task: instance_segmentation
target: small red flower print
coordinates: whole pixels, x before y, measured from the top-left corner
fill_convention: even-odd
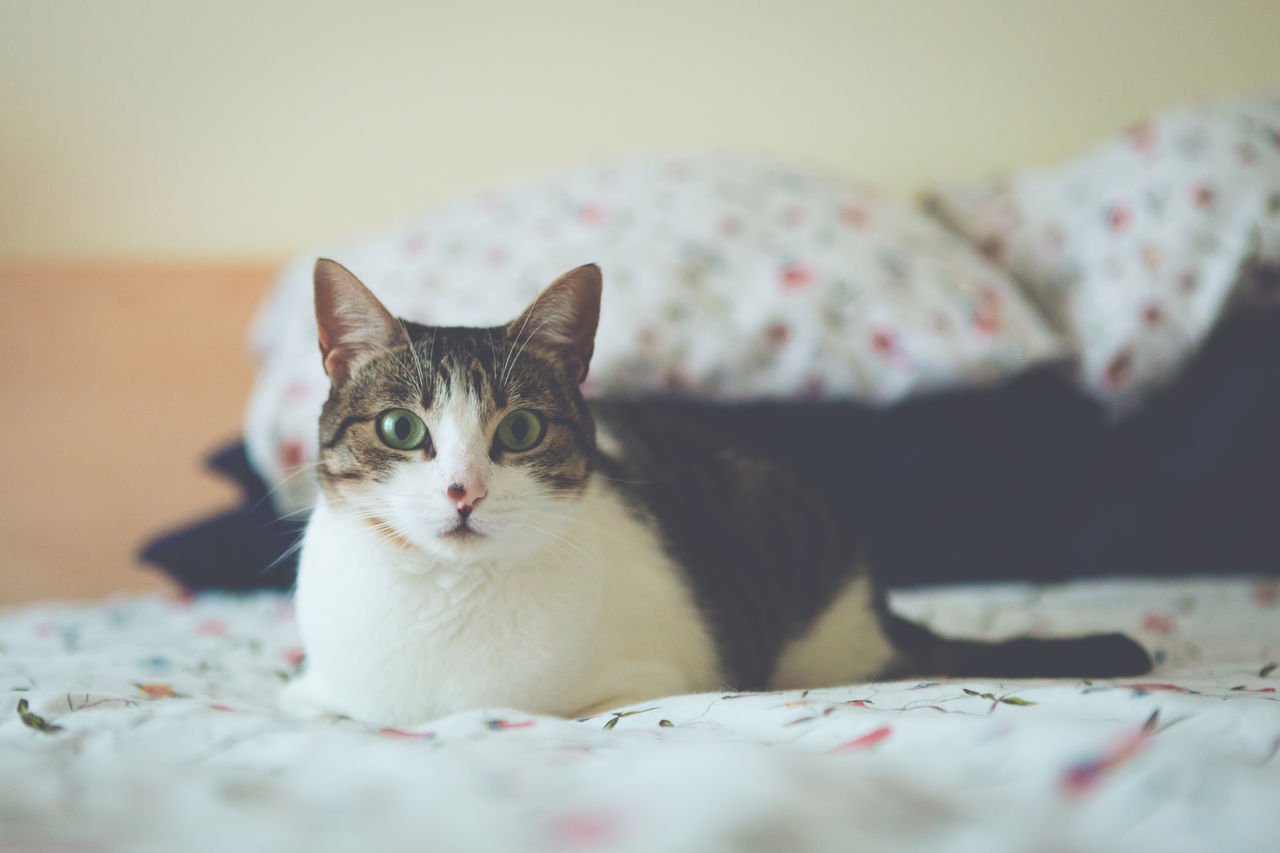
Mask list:
[[[1145,613],[1142,620],[1142,629],[1150,632],[1168,635],[1174,633],[1176,622],[1174,615],[1166,611],[1151,610]]]
[[[793,227],[797,226],[803,223],[806,217],[804,209],[798,205],[791,205],[784,209],[783,214],[783,221],[786,226]]]
[[[1127,134],[1134,148],[1139,151],[1148,152],[1154,148],[1155,138],[1153,127],[1149,121],[1142,121],[1128,128]]]
[[[930,324],[934,331],[940,333],[945,333],[950,331],[951,325],[950,321],[945,314],[939,311],[934,311],[930,313]]]
[[[1142,250],[1142,257],[1144,265],[1147,269],[1154,272],[1158,270],[1161,264],[1162,256],[1159,247],[1153,244],[1145,244]]]
[[[1264,608],[1275,608],[1280,600],[1280,582],[1271,580],[1257,582],[1253,589],[1253,599],[1258,606]]]
[[[1143,730],[1125,737],[1101,755],[1069,767],[1063,775],[1060,783],[1064,793],[1071,797],[1078,797],[1088,793],[1095,788],[1108,772],[1130,760],[1145,748],[1147,736]]]
[[[692,383],[690,379],[683,371],[678,368],[673,368],[664,372],[662,382],[664,388],[668,393],[678,394],[685,392],[691,387]]]
[[[301,443],[295,439],[285,439],[281,444],[279,450],[281,467],[285,469],[290,469],[298,467],[303,463],[304,453]]]
[[[1256,148],[1250,143],[1245,142],[1238,145],[1236,151],[1238,160],[1241,165],[1248,166],[1256,162],[1258,153]]]
[[[1107,386],[1112,389],[1119,389],[1128,384],[1131,374],[1133,354],[1131,349],[1126,348],[1112,358],[1105,368],[1103,378]]]
[[[226,625],[222,621],[213,619],[202,622],[198,627],[198,632],[203,635],[220,637],[226,635]]]
[[[985,238],[979,242],[978,247],[979,251],[987,258],[994,261],[999,261],[1002,257],[1004,253],[1004,241],[999,237],[994,235]]]
[[[789,290],[796,290],[805,288],[813,284],[814,276],[813,269],[806,264],[798,262],[793,262],[784,266],[781,272],[781,280],[783,288]]]
[[[637,345],[642,351],[649,352],[653,352],[658,349],[661,341],[661,337],[657,330],[647,327],[640,330],[637,336]]]
[[[770,325],[766,331],[766,336],[770,345],[776,348],[781,347],[786,345],[790,339],[791,335],[790,327],[786,323],[778,322]]]
[[[1132,213],[1127,207],[1121,206],[1113,206],[1107,210],[1107,222],[1108,226],[1112,231],[1119,232],[1123,232],[1129,225],[1132,219]]]
[[[181,696],[169,684],[155,683],[135,683],[135,686],[141,693],[150,698],[177,698]]]
[[[892,726],[881,726],[864,735],[841,744],[831,750],[830,753],[841,753],[861,750],[875,745],[891,736],[893,731]]]
[[[486,721],[486,726],[491,730],[497,731],[532,727],[535,723],[531,720],[516,722],[510,722],[499,719]]]
[[[1155,692],[1165,692],[1191,694],[1198,692],[1188,688],[1169,683],[1130,683],[1126,684],[1116,684],[1115,687],[1123,689],[1127,689],[1142,693]]]
[[[1211,187],[1202,184],[1192,188],[1192,201],[1197,207],[1204,208],[1212,207],[1215,197],[1215,193]]]
[[[608,842],[616,835],[617,823],[615,818],[606,814],[595,812],[581,812],[572,814],[563,815],[552,820],[549,826],[549,832],[554,847],[597,847]]]
[[[492,267],[499,267],[505,265],[508,259],[508,253],[503,247],[497,246],[492,246],[485,251],[485,260],[486,264]]]
[[[864,209],[854,206],[844,206],[841,211],[841,218],[843,222],[851,227],[859,229],[866,228],[870,221],[870,216]]]
[[[411,732],[395,728],[382,728],[377,732],[384,736],[406,739],[420,739],[418,740],[432,739],[436,736],[431,732]]]
[[[972,319],[973,326],[982,333],[993,334],[999,331],[1001,324],[1001,307],[999,295],[990,288],[983,288],[973,312]]]
[[[283,654],[284,660],[291,666],[295,668],[301,666],[304,658],[304,653],[302,649],[297,647],[293,647],[286,650]]]
[[[410,255],[420,255],[426,253],[432,244],[428,232],[416,232],[404,240],[403,247],[404,251]]]
[[[803,384],[800,391],[800,398],[809,401],[817,401],[825,398],[826,394],[826,383],[821,377],[809,377]]]
[[[1194,271],[1189,270],[1183,272],[1178,276],[1177,285],[1179,292],[1185,295],[1193,293],[1198,287],[1199,283],[1197,273]]]
[[[1064,243],[1064,235],[1060,226],[1055,223],[1051,223],[1045,226],[1044,233],[1044,241],[1046,248],[1053,252],[1061,251]]]
[[[1163,324],[1164,318],[1164,312],[1160,305],[1153,303],[1145,307],[1143,311],[1143,320],[1146,325],[1153,327],[1157,327]]]
[[[877,329],[872,332],[870,341],[872,347],[877,353],[887,356],[893,354],[896,348],[895,336],[892,331],[884,329]]]
[[[606,218],[607,212],[606,208],[602,205],[597,203],[590,203],[582,206],[579,211],[579,218],[582,222],[592,225],[600,224]]]
[[[742,223],[736,216],[726,215],[719,220],[718,227],[719,232],[724,236],[734,236],[740,233],[742,228]]]

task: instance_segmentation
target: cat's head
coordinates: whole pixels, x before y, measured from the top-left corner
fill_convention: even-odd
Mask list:
[[[602,275],[594,264],[575,268],[547,287],[521,315],[506,325],[487,328],[433,327],[397,320],[353,274],[336,262],[321,259],[315,266],[315,299],[321,356],[332,387],[319,421],[319,482],[331,506],[361,521],[396,546],[435,559],[420,561],[425,571],[433,561],[468,562],[498,560],[566,541],[564,526],[589,479],[596,429],[578,387],[587,375],[599,313]]]

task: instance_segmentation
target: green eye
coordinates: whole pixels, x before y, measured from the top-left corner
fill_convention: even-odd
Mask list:
[[[498,442],[506,450],[519,452],[529,450],[538,444],[542,437],[544,430],[543,423],[539,416],[531,410],[521,409],[508,414],[500,424],[497,431]]]
[[[427,429],[421,418],[406,409],[391,409],[381,415],[377,423],[377,431],[380,438],[384,443],[393,448],[403,450],[413,449],[423,444],[427,437]]]

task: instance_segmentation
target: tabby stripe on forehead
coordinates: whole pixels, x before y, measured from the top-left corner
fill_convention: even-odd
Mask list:
[[[353,425],[359,423],[366,423],[375,420],[377,416],[349,416],[343,419],[339,424],[333,437],[323,444],[322,448],[326,450],[334,448],[343,438],[348,428]]]
[[[479,367],[473,366],[469,372],[469,380],[471,389],[478,397],[486,386],[484,371]]]

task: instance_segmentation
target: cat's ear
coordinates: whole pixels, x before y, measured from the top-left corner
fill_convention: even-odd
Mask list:
[[[594,339],[598,324],[602,284],[601,268],[594,264],[587,264],[569,271],[543,290],[523,314],[508,326],[508,334],[515,345],[523,339],[561,354],[567,375],[580,384],[586,378],[594,348]]]
[[[403,326],[359,280],[356,276],[337,262],[322,258],[317,261],[314,270],[315,304],[320,349],[325,370],[335,386],[346,382],[359,362],[375,352],[408,342]]]

